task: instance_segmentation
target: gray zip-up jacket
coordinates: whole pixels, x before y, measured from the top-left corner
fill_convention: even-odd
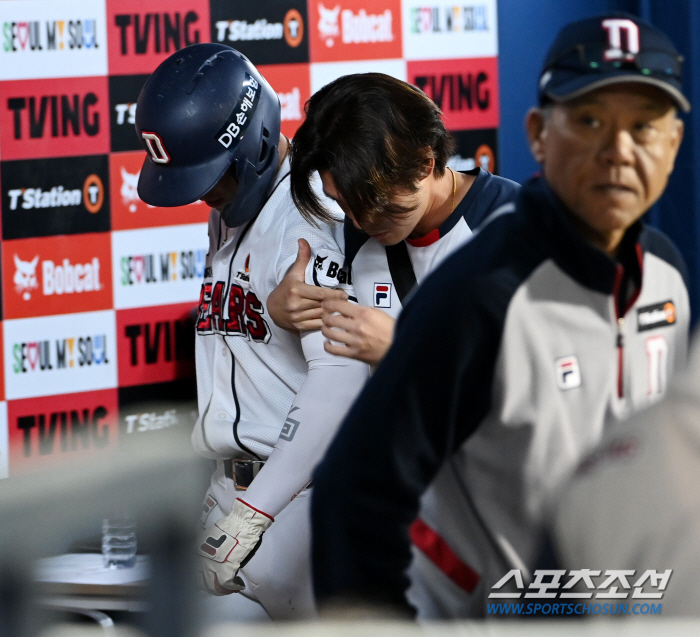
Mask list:
[[[409,536],[419,550],[411,571],[421,616],[470,617],[485,615],[485,602],[494,584],[513,568],[532,569],[538,558],[546,499],[601,437],[606,427],[662,397],[674,369],[685,362],[690,309],[682,262],[675,248],[661,234],[638,223],[627,231],[615,260],[582,239],[574,230],[562,205],[543,180],[536,177],[522,188],[515,211],[488,222],[474,239],[445,261],[418,290],[399,318],[394,345],[356,402],[314,478],[313,520],[315,589],[321,600],[343,596],[408,608],[403,594],[409,583],[405,573],[411,559]]]

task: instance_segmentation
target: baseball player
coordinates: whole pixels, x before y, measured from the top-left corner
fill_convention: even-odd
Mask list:
[[[312,216],[322,216],[325,205],[315,190],[315,174],[320,173],[324,193],[337,202],[345,213],[345,262],[352,280],[359,305],[303,283],[303,269],[308,259],[308,248],[302,243],[298,262],[269,300],[272,319],[286,328],[305,329],[322,327],[323,334],[333,341],[326,342],[326,351],[377,365],[391,345],[395,321],[414,286],[422,281],[441,261],[471,237],[473,229],[492,213],[511,211],[519,185],[479,168],[462,173],[445,166],[454,149],[454,142],[442,123],[440,110],[423,92],[400,80],[377,72],[344,76],[321,89],[307,103],[305,121],[295,135],[292,153],[291,184],[293,198],[301,210]],[[323,300],[323,313],[318,303]]]
[[[352,398],[368,375],[367,366],[325,353],[319,331],[294,334],[277,328],[267,315],[266,300],[295,259],[298,237],[305,236],[312,248],[305,279],[314,286],[343,287],[352,295],[342,263],[342,247],[328,222],[307,223],[293,203],[289,191],[288,140],[280,134],[280,103],[273,90],[246,57],[228,46],[206,43],[183,48],[163,62],[145,84],[137,104],[137,132],[148,152],[137,188],[143,201],[158,206],[179,206],[201,198],[212,207],[209,220],[209,249],[196,322],[196,358],[199,416],[191,438],[197,452],[218,462],[204,503],[201,521],[204,530],[198,543],[201,583],[211,594],[224,595],[239,591],[262,606],[272,619],[308,617],[315,613],[310,583],[308,513],[310,475]]]
[[[322,602],[349,599],[390,606],[411,614],[408,598],[423,619],[485,616],[486,602],[505,573],[518,569],[527,588],[537,561],[545,520],[545,502],[610,426],[664,396],[672,371],[685,362],[690,304],[679,254],[664,236],[642,224],[641,217],[663,193],[682,138],[683,125],[676,112],[691,108],[681,89],[681,57],[664,33],[634,16],[614,14],[587,19],[565,26],[551,47],[538,82],[540,104],[526,118],[531,149],[543,172],[522,186],[514,213],[497,216],[437,268],[416,292],[400,315],[393,345],[354,404],[314,476],[312,516],[314,587]]]

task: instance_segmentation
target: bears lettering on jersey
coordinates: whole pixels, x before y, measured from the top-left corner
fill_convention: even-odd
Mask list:
[[[270,340],[271,332],[269,326],[262,316],[265,311],[262,303],[253,291],[243,289],[240,285],[233,283],[225,295],[225,283],[221,281],[204,283],[201,289],[196,330],[200,334],[216,334],[246,337],[260,343],[266,343]]]

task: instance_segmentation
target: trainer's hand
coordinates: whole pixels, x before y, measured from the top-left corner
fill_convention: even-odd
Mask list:
[[[380,309],[358,305],[345,300],[324,300],[322,304],[323,314],[322,319],[323,323],[322,332],[324,336],[332,341],[324,344],[325,350],[330,353],[351,358],[375,365],[383,359],[393,340],[395,320]]]
[[[244,590],[245,585],[238,575],[238,570],[249,561],[255,553],[264,533],[274,520],[266,514],[251,507],[238,498],[234,503],[231,513],[217,522],[214,527],[200,536],[198,546],[200,582],[204,590],[214,595],[226,595]]]
[[[311,249],[306,239],[298,239],[299,248],[296,260],[275,290],[269,295],[267,303],[267,310],[272,319],[277,326],[289,331],[298,330],[317,330],[322,328],[322,315],[321,302],[325,299],[347,299],[347,294],[343,291],[314,286],[305,283],[305,271],[311,257]]]

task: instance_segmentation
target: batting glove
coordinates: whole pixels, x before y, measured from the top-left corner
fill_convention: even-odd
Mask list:
[[[262,539],[262,535],[272,523],[274,519],[261,511],[255,509],[240,499],[236,499],[229,515],[219,520],[211,530],[207,531],[201,536],[198,551],[200,557],[199,568],[205,591],[215,595],[226,595],[243,590],[245,586],[238,574],[239,569],[251,559]]]

